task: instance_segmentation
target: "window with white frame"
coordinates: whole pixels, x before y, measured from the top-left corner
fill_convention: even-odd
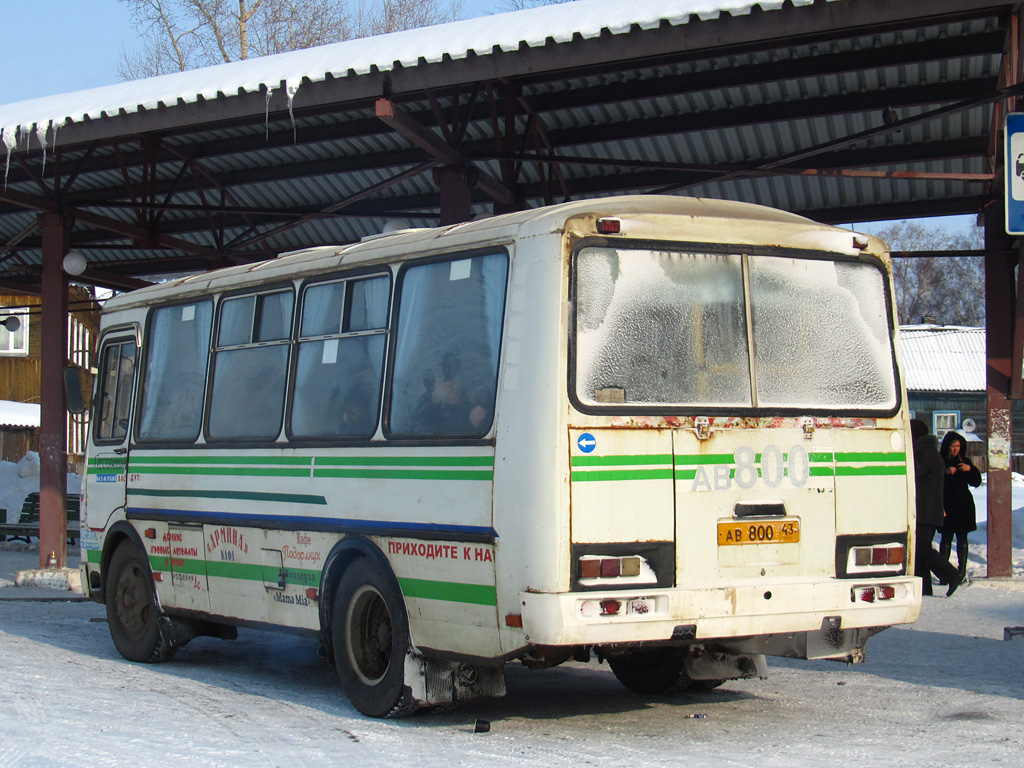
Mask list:
[[[961,411],[935,411],[932,416],[933,424],[933,433],[941,440],[947,432],[957,429],[960,423]]]
[[[27,308],[0,308],[0,356],[27,356],[29,351],[29,317]]]

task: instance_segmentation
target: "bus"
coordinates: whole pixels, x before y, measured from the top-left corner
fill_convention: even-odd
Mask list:
[[[913,474],[888,253],[878,239],[752,204],[668,196],[623,196],[573,202],[436,228],[405,230],[176,279],[111,298],[104,307],[87,463],[81,545],[84,590],[105,608],[114,646],[129,661],[163,662],[195,636],[235,637],[238,627],[273,628],[315,636],[353,706],[370,717],[394,716],[503,693],[505,663],[545,669],[569,660],[606,662],[623,685],[645,695],[712,689],[725,681],[766,675],[765,656],[862,661],[867,639],[888,626],[916,621],[922,594],[913,573]]]

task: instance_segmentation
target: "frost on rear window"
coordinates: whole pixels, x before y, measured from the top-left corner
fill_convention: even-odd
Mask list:
[[[895,406],[896,398],[883,272],[867,264],[751,256],[749,271],[758,401],[760,406],[799,407],[848,406],[858,408],[888,409]]]
[[[579,402],[589,405],[646,405],[655,406],[880,410],[895,407],[896,392],[883,271],[866,264],[752,255],[691,253],[594,247],[581,250],[576,261],[576,391]],[[744,261],[750,285],[744,291]]]
[[[678,253],[590,248],[580,251],[577,263],[577,396],[585,403],[749,405],[751,396],[740,257],[734,255]]]

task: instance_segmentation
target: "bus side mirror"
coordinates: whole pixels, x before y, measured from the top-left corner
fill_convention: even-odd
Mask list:
[[[84,399],[81,378],[78,368],[69,364],[64,369],[64,381],[66,404],[67,410],[73,414],[82,414],[85,410]]]

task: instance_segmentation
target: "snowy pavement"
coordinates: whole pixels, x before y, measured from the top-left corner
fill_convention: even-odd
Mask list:
[[[730,682],[710,694],[676,698],[638,696],[621,687],[605,665],[571,663],[552,670],[532,672],[515,663],[507,665],[507,697],[468,704],[450,713],[387,721],[367,719],[350,706],[311,639],[242,629],[234,642],[199,637],[164,665],[132,664],[119,657],[110,639],[102,606],[89,602],[53,602],[54,593],[44,603],[10,585],[15,567],[36,567],[38,552],[17,551],[18,545],[0,544],[0,766],[11,768],[148,765],[233,767],[393,766],[603,766],[716,768],[845,765],[965,766],[1020,765],[1024,748],[1024,638],[1004,640],[1004,627],[1024,626],[1024,590],[1019,579],[1001,589],[978,583],[949,598],[926,598],[918,624],[890,629],[868,641],[868,661],[860,665],[769,659],[769,678]],[[492,722],[489,733],[473,733],[477,718]]]

